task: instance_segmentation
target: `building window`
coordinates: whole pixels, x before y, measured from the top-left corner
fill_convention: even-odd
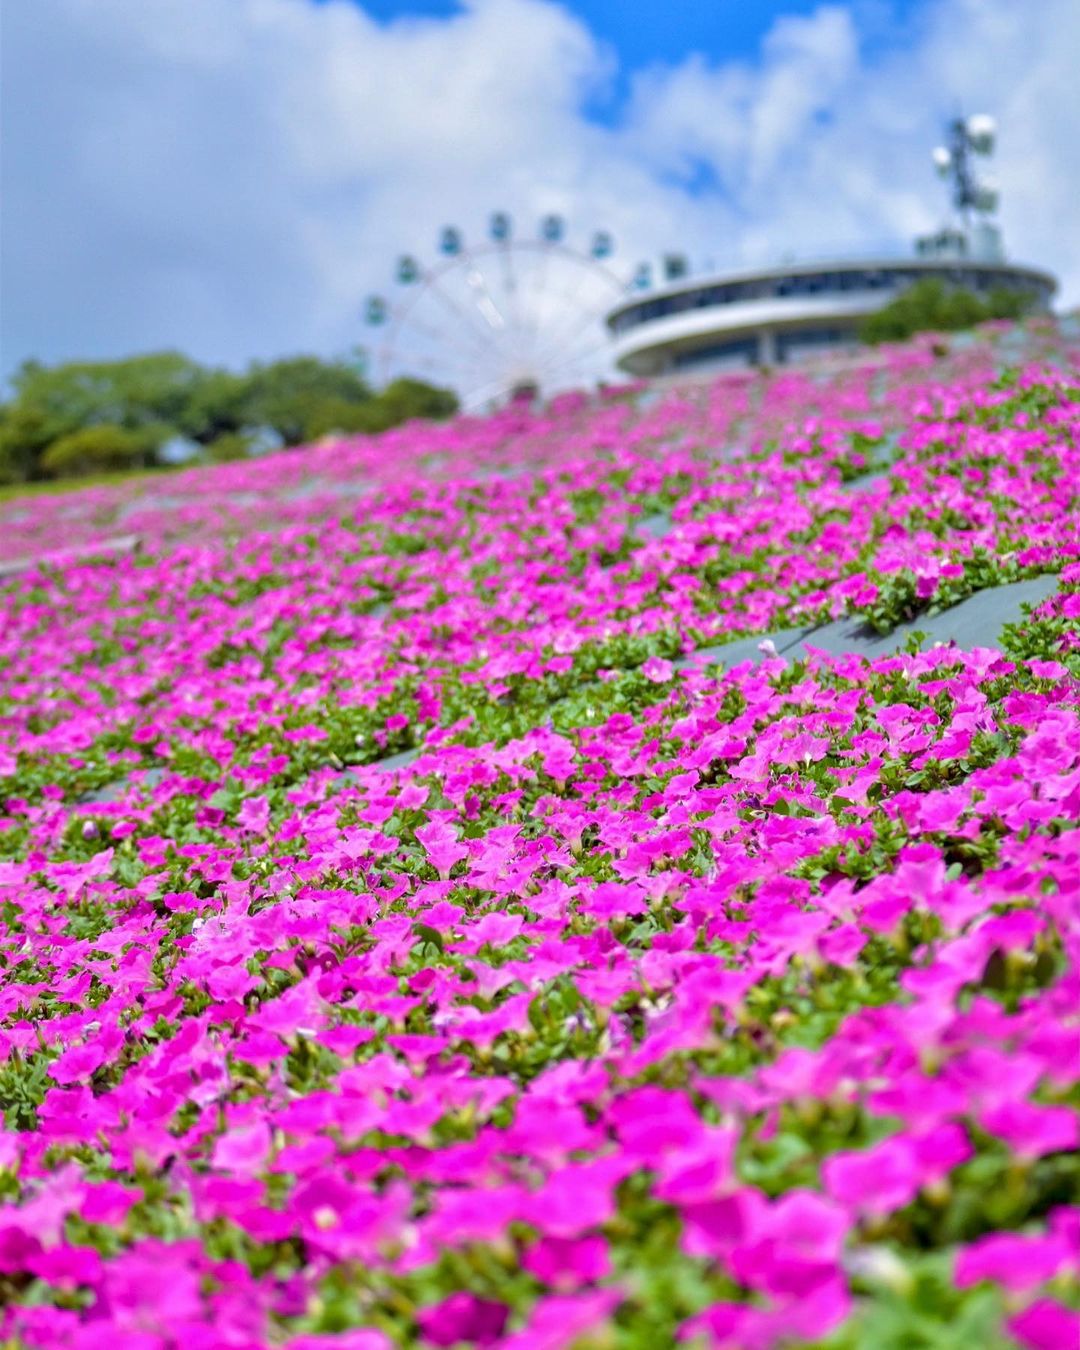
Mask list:
[[[849,344],[854,338],[854,328],[833,325],[813,328],[805,328],[777,334],[775,341],[776,358],[779,363],[798,359],[803,356],[812,354],[824,348]]]
[[[758,339],[755,337],[736,339],[715,343],[678,353],[672,358],[671,369],[680,370],[707,365],[736,364],[753,364],[758,359]]]

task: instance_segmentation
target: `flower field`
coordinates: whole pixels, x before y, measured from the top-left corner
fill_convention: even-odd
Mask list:
[[[1080,1325],[1080,349],[1051,324],[936,346],[924,340],[840,368],[559,402],[542,414],[514,410],[163,477],[161,488],[107,488],[0,505],[4,557],[38,558],[0,580],[0,1344],[80,1350],[459,1347],[602,1350],[816,1345],[839,1350],[1075,1347]],[[878,634],[1000,584],[1051,574],[1057,591],[988,646],[918,645],[874,661],[815,648],[814,630],[851,615]]]

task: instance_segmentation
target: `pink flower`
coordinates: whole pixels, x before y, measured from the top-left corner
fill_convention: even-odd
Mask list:
[[[308,1333],[293,1337],[282,1343],[284,1350],[393,1350],[393,1341],[384,1333],[375,1329],[356,1328],[332,1333]]]
[[[823,1163],[822,1172],[827,1190],[837,1201],[855,1212],[869,1215],[882,1216],[904,1207],[914,1199],[920,1189],[921,1183],[915,1150],[909,1140],[901,1136],[893,1136],[863,1151],[834,1154]]]
[[[1080,1141],[1080,1123],[1074,1111],[1065,1106],[1040,1105],[1024,1101],[1007,1101],[981,1114],[979,1123],[989,1132],[1005,1140],[1020,1157],[1034,1159],[1049,1153],[1075,1149]]]
[[[654,1185],[654,1194],[677,1205],[714,1199],[728,1191],[735,1180],[734,1158],[740,1134],[735,1128],[710,1127],[702,1135],[700,1143],[684,1147],[657,1156],[655,1167],[658,1179]]]
[[[615,1128],[624,1151],[650,1160],[667,1150],[682,1149],[706,1143],[712,1132],[684,1093],[648,1086],[637,1088],[615,1100],[609,1110],[608,1119]],[[721,1134],[721,1144],[727,1138]]]
[[[139,1245],[121,1253],[106,1264],[103,1282],[108,1302],[120,1327],[125,1330],[158,1331],[165,1333],[186,1321],[198,1319],[203,1310],[203,1303],[200,1273],[183,1247],[171,1249],[157,1240],[144,1239]]]
[[[1030,1350],[1067,1350],[1080,1344],[1080,1314],[1050,1299],[1042,1299],[1033,1303],[1022,1312],[1009,1319],[1007,1325],[1009,1331],[1022,1345]]]
[[[27,1232],[19,1225],[0,1225],[0,1273],[17,1274],[26,1269],[30,1259],[41,1250],[41,1244],[38,1239]]]
[[[947,1122],[930,1129],[922,1134],[909,1136],[919,1170],[922,1185],[927,1185],[941,1180],[950,1171],[973,1156],[974,1151],[963,1127],[951,1122]]]
[[[459,842],[456,832],[446,821],[435,821],[425,826],[417,827],[416,836],[424,848],[429,861],[436,870],[443,881],[447,880],[454,865],[468,856],[468,848]]]
[[[672,679],[674,672],[673,664],[667,660],[654,656],[647,659],[640,668],[646,679],[654,683],[666,683]]]
[[[237,813],[237,823],[241,828],[256,834],[265,834],[269,823],[270,807],[268,800],[263,796],[246,798]]]
[[[118,1048],[123,1038],[118,1036],[116,1047],[111,1047],[105,1039],[101,1037],[87,1044],[76,1045],[66,1050],[50,1065],[49,1072],[54,1081],[62,1085],[89,1081],[92,1074],[108,1060],[113,1049]]]
[[[598,1281],[610,1273],[611,1267],[606,1240],[599,1235],[577,1239],[544,1237],[527,1251],[522,1260],[522,1266],[544,1283],[564,1292]]]
[[[259,983],[258,978],[250,974],[243,963],[232,965],[220,965],[215,967],[205,979],[206,989],[214,999],[222,1002],[233,999],[241,999]]]
[[[107,1180],[87,1185],[78,1212],[84,1222],[101,1224],[115,1229],[121,1226],[132,1206],[144,1197],[140,1190],[125,1186],[118,1182]]]
[[[679,1341],[704,1338],[711,1350],[746,1350],[750,1347],[763,1344],[760,1340],[751,1339],[750,1330],[758,1315],[757,1310],[747,1304],[735,1303],[719,1303],[713,1305],[680,1326]]]
[[[999,1283],[1011,1293],[1024,1292],[1054,1278],[1057,1272],[1069,1264],[1077,1265],[1077,1256],[1061,1236],[1053,1235],[1020,1235],[1008,1233],[995,1233],[982,1238],[962,1249],[957,1256],[954,1279],[958,1287],[963,1288],[982,1281]]]
[[[591,890],[583,893],[580,904],[581,912],[602,921],[607,921],[645,912],[648,908],[648,897],[642,886],[637,881],[627,882],[608,881],[602,883]]]
[[[615,1211],[615,1188],[622,1174],[631,1170],[629,1165],[612,1164],[614,1160],[601,1159],[567,1166],[549,1176],[540,1190],[531,1196],[521,1215],[545,1235],[563,1238],[573,1238],[610,1220]]]
[[[68,1288],[96,1283],[101,1277],[103,1266],[102,1258],[95,1248],[63,1246],[49,1251],[40,1252],[29,1255],[26,1264],[26,1269],[48,1283]]]
[[[715,1200],[681,1205],[683,1221],[683,1246],[689,1255],[727,1262],[736,1247],[752,1242],[762,1229],[767,1204],[761,1193],[751,1187],[743,1186],[738,1190]]]
[[[501,1336],[510,1310],[504,1304],[479,1298],[467,1292],[457,1292],[439,1303],[423,1309],[417,1314],[417,1321],[426,1340],[437,1346],[451,1346],[463,1341],[478,1346],[491,1345]]]
[[[501,1343],[505,1350],[564,1350],[587,1333],[595,1331],[605,1323],[623,1297],[618,1289],[604,1289],[576,1295],[556,1295],[539,1300],[534,1306],[524,1329],[503,1339]]]
[[[835,1264],[839,1261],[850,1227],[848,1216],[837,1206],[814,1191],[796,1189],[786,1193],[773,1203],[763,1219],[762,1232],[790,1254],[797,1253],[808,1259]]]
[[[270,1129],[266,1122],[257,1122],[230,1130],[217,1138],[214,1145],[212,1161],[215,1168],[242,1176],[255,1174],[264,1170],[271,1144]]]

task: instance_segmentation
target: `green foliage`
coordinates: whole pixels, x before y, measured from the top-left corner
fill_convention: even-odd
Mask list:
[[[327,436],[372,433],[387,429],[393,424],[379,398],[369,398],[359,403],[336,397],[322,400],[311,412],[306,422],[305,439],[317,440]]]
[[[0,406],[0,483],[13,483],[26,481],[32,474],[51,438],[51,432],[47,415],[40,408],[16,404]]]
[[[27,362],[14,378],[18,407],[37,410],[45,417],[50,440],[90,425],[115,424],[133,431],[153,424],[174,427],[202,373],[200,366],[178,352],[159,352],[117,361],[99,362],[72,362],[50,368]]]
[[[1018,320],[1026,316],[1032,306],[1024,294],[1008,288],[1000,286],[992,288],[988,293],[987,302],[991,318],[1001,320]]]
[[[178,432],[204,445],[209,445],[225,435],[238,433],[246,425],[248,413],[249,381],[247,376],[219,369],[204,370],[192,388],[189,399],[175,421]]]
[[[219,435],[206,446],[206,456],[214,462],[221,463],[244,459],[248,456],[251,444],[250,438],[239,431],[226,431]]]
[[[311,357],[297,357],[254,370],[251,376],[247,405],[247,423],[272,427],[289,446],[335,434],[374,434],[414,418],[442,418],[458,410],[457,398],[448,390],[438,389],[411,378],[398,378],[375,396],[362,378],[350,366],[324,364]]]
[[[277,361],[265,366],[255,365],[249,375],[245,402],[246,424],[272,427],[287,445],[297,445],[310,437],[311,424],[328,401],[360,406],[372,398],[371,390],[364,379],[347,365],[324,363],[311,356],[300,356]]]
[[[859,335],[862,341],[872,344],[905,340],[918,332],[963,330],[992,319],[1019,319],[1030,308],[1027,298],[1019,292],[1000,287],[991,290],[985,300],[967,290],[945,286],[938,278],[928,277],[915,283],[880,310],[868,316],[860,326]]]
[[[393,419],[393,424],[416,418],[438,419],[450,416],[458,410],[458,401],[451,391],[431,386],[421,381],[408,377],[403,377],[392,381],[378,396]]]
[[[109,469],[119,469],[145,466],[156,447],[155,434],[160,437],[160,432],[137,432],[116,424],[99,424],[85,427],[60,437],[51,443],[40,459],[41,468],[48,473],[57,476],[83,475]]]

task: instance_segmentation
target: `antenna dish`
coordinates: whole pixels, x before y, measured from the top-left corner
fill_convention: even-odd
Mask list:
[[[995,211],[999,201],[1000,193],[996,181],[989,179],[984,179],[976,186],[973,196],[973,204],[976,210],[987,212]]]
[[[996,121],[992,116],[985,114],[974,114],[967,119],[966,129],[969,142],[973,150],[979,154],[989,154],[993,151],[996,132]]]
[[[952,156],[950,151],[944,146],[938,146],[932,152],[932,159],[937,172],[940,176],[944,177],[949,174],[952,164]]]

